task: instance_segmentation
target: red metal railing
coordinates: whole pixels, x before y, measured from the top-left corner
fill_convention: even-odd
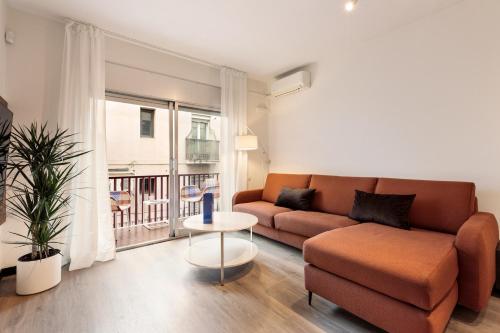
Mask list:
[[[169,175],[146,175],[142,176],[117,176],[109,177],[109,181],[110,191],[125,191],[129,192],[131,199],[130,208],[122,211],[113,213],[113,228],[119,228],[149,223],[167,222],[169,214],[169,203],[149,204],[146,203],[150,200],[172,199],[169,192]],[[179,174],[179,180],[180,188],[189,185],[195,185],[201,188],[207,178],[214,178],[219,181],[219,173],[202,173],[200,174]],[[198,214],[201,212],[201,202],[186,202],[180,201],[179,214],[180,218]],[[218,208],[218,203],[216,200],[215,206],[216,211]]]

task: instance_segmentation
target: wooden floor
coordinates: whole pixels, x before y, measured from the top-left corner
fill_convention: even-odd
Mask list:
[[[162,224],[157,227],[153,229],[148,229],[142,225],[115,229],[116,246],[118,249],[123,248],[134,246],[140,244],[152,242],[160,240],[164,240],[169,238],[169,225]]]
[[[219,271],[196,268],[185,262],[182,254],[189,244],[187,239],[174,240],[118,253],[115,261],[97,264],[90,269],[63,273],[63,280],[59,286],[41,294],[21,297],[15,295],[15,277],[10,277],[0,281],[0,332],[74,333],[83,332],[97,333],[130,332],[192,332],[196,333],[215,332],[309,332],[380,332],[376,328],[317,296],[313,297],[313,307],[307,306],[307,294],[303,286],[303,263],[301,253],[295,249],[258,237],[254,237],[260,251],[254,262],[243,267],[226,270],[226,286],[218,285]],[[500,332],[500,298],[492,297],[487,309],[479,315],[462,308],[457,308],[446,332]],[[194,236],[194,241],[216,235]],[[248,233],[236,233],[233,237],[248,237]]]

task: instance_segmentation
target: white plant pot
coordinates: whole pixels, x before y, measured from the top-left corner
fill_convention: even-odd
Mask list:
[[[53,287],[60,283],[61,279],[61,261],[62,257],[60,254],[56,254],[42,260],[26,261],[17,260],[16,281],[16,293],[19,295],[28,295],[38,293],[44,291]]]

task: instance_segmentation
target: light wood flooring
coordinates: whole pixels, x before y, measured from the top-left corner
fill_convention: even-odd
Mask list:
[[[169,238],[169,230],[170,230],[168,225],[161,225],[161,227],[154,228],[152,229],[148,229],[141,225],[128,228],[128,227],[123,228],[115,229],[116,247],[119,249],[126,248],[140,244],[164,240]]]
[[[174,240],[118,253],[115,261],[95,264],[91,269],[69,272],[65,268],[61,285],[41,294],[21,297],[15,295],[15,277],[8,277],[0,281],[0,333],[19,332],[55,333],[172,332],[189,333],[222,332],[308,332],[380,332],[376,328],[319,297],[314,295],[312,308],[307,303],[307,294],[303,286],[303,263],[300,251],[260,237],[254,236],[260,251],[254,262],[240,268],[226,269],[226,285],[221,287],[218,282],[219,274],[217,270],[200,269],[185,262],[183,254],[188,245],[188,239]],[[478,315],[458,306],[446,332],[500,332],[500,298],[492,297],[487,309]],[[205,237],[216,237],[216,235],[194,236],[193,242]],[[248,237],[248,233],[235,233],[233,237]]]

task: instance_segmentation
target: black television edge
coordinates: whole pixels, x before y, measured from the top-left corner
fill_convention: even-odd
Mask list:
[[[12,126],[13,114],[8,108],[8,104],[0,95],[0,225],[4,223],[6,219],[6,173],[10,140],[11,130]]]

